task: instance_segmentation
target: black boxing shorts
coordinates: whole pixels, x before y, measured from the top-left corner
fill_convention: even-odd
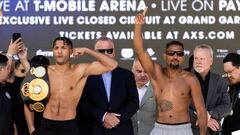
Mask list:
[[[79,132],[76,120],[75,119],[71,120],[67,120],[61,121],[52,120],[44,118],[43,117],[42,122],[39,130],[39,134],[42,135],[79,135]]]

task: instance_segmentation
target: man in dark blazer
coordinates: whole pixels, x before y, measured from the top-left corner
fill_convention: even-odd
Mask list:
[[[81,100],[80,100],[78,108],[78,113],[77,118],[81,135],[133,135],[133,131],[131,119],[133,115],[138,109],[139,102],[138,97],[134,76],[132,72],[122,68],[118,67],[110,72],[105,73],[101,75],[93,76],[89,76],[86,83]],[[113,58],[115,57],[115,53],[114,44],[112,40],[108,38],[102,37],[96,41],[95,46],[95,50],[105,54]]]
[[[221,130],[221,126],[220,122],[223,117],[227,116],[230,112],[230,105],[231,107],[229,94],[227,93],[228,87],[227,81],[219,75],[214,73],[210,71],[211,66],[213,62],[213,52],[212,48],[208,45],[202,44],[204,45],[199,45],[195,47],[194,52],[194,57],[193,66],[194,70],[192,71],[196,76],[198,79],[200,83],[202,92],[204,99],[207,111],[208,111],[208,126],[207,135],[218,135],[220,130]],[[198,135],[199,133],[199,129],[196,125],[196,116],[194,113],[195,109],[194,109],[193,105],[191,105],[190,110],[190,114],[192,125],[192,127],[194,135]]]
[[[224,118],[222,130],[223,135],[239,135],[240,133],[240,123],[239,125],[240,119],[240,55],[236,53],[229,53],[223,60],[223,65],[225,74],[223,76],[228,80],[230,87],[229,92],[231,100],[231,112],[228,116]]]
[[[134,135],[149,135],[153,128],[156,120],[156,108],[155,97],[153,91],[153,89],[148,76],[146,72],[144,70],[141,64],[138,59],[135,59],[133,63],[132,70],[132,71],[134,74],[138,91],[139,99],[139,109],[134,115],[132,118],[133,127],[134,131]]]

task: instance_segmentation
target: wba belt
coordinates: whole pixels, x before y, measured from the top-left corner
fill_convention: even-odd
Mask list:
[[[21,95],[24,102],[28,107],[31,111],[35,111],[40,112],[44,111],[45,107],[45,106],[47,103],[50,91],[48,75],[47,70],[47,66],[32,66],[30,70],[30,74],[24,78],[21,88]]]

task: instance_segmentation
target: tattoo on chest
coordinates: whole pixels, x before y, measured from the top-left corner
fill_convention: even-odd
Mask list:
[[[165,112],[171,110],[172,110],[173,106],[172,102],[167,100],[160,100],[158,106],[159,111],[161,112]]]

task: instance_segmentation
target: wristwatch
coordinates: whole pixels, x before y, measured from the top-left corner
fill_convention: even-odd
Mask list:
[[[13,55],[11,54],[7,54],[5,55],[9,58],[7,59],[13,59]]]

